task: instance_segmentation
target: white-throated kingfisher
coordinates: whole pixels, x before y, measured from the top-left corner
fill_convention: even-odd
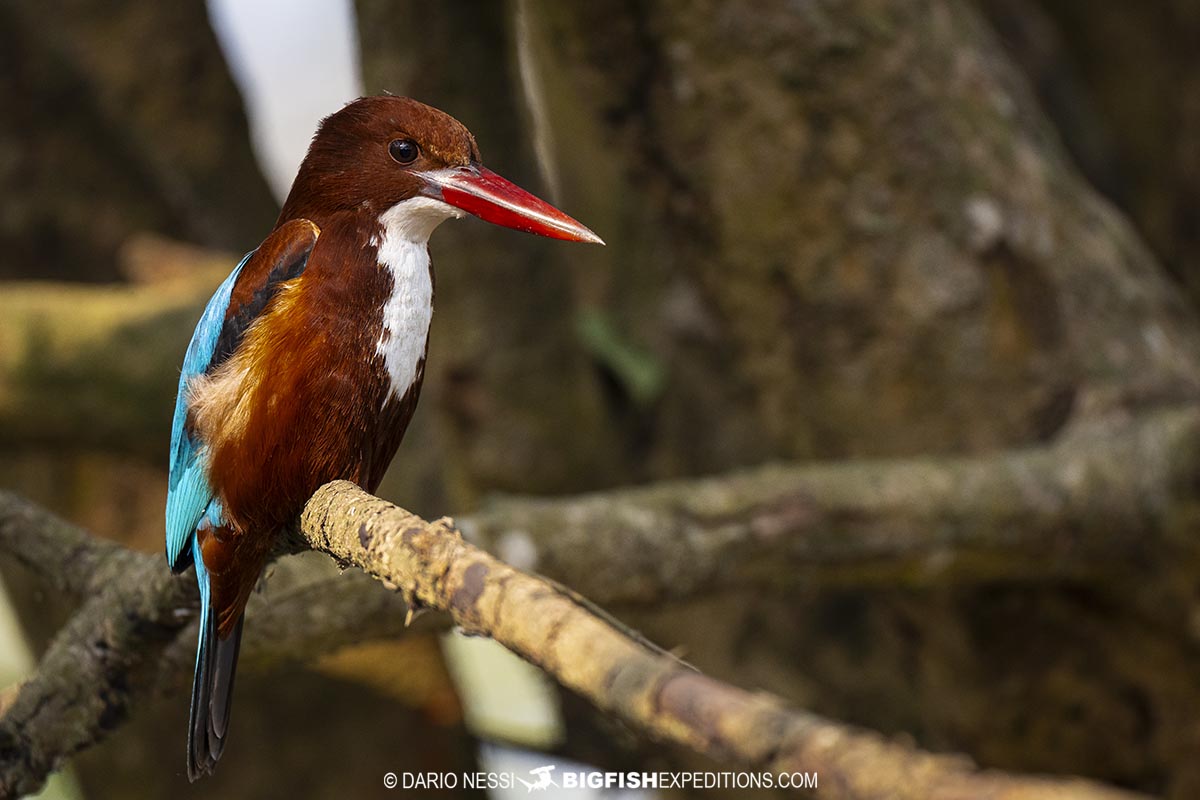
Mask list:
[[[325,482],[345,478],[373,493],[398,447],[417,402],[423,377],[434,290],[427,240],[441,221],[469,213],[499,225],[559,239],[601,243],[598,236],[571,218],[482,166],[474,136],[450,115],[405,97],[361,97],[325,119],[316,133],[273,230],[228,276],[208,303],[190,341],[184,361],[173,420],[166,519],[166,553],[171,569],[179,573],[194,563],[201,596],[199,641],[188,731],[187,766],[189,780],[212,772],[225,744],[244,609],[281,531],[297,516],[312,493]]]

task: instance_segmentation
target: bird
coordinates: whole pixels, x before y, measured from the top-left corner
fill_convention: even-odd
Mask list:
[[[483,166],[475,138],[463,124],[445,112],[406,97],[383,95],[355,99],[320,122],[272,231],[233,270],[208,301],[186,349],[172,422],[166,521],[166,557],[173,573],[194,567],[200,595],[198,643],[187,740],[187,774],[190,782],[212,773],[226,743],[245,606],[283,530],[295,519],[312,493],[326,482],[343,478],[373,493],[401,442],[422,386],[435,289],[427,242],[440,223],[469,214],[498,225],[555,239],[604,244],[596,234],[558,209]]]

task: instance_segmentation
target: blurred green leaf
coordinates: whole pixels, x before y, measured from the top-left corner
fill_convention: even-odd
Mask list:
[[[597,310],[586,310],[577,317],[576,330],[587,351],[612,372],[629,396],[641,407],[648,406],[660,397],[666,385],[666,366],[654,353],[629,341],[609,315]]]

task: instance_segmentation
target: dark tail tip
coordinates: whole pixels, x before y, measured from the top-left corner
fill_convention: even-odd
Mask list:
[[[198,655],[193,687],[188,738],[188,779],[193,782],[203,776],[212,774],[224,748],[229,726],[233,687],[244,620],[239,619],[233,632],[225,639],[217,637],[215,615],[205,612],[202,620]]]

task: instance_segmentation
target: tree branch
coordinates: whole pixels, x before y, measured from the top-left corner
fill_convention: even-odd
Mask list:
[[[1168,543],[1194,548],[1192,521],[1197,497],[1191,476],[1200,473],[1200,408],[1190,407],[1098,422],[1079,429],[1054,444],[971,457],[871,460],[766,466],[720,476],[553,500],[505,499],[459,521],[467,538],[519,567],[544,573],[606,606],[655,604],[728,587],[822,582],[855,585],[874,583],[944,584],[1010,577],[1022,580],[1112,575],[1135,553],[1143,559]]]
[[[559,682],[646,735],[703,753],[722,763],[777,773],[817,771],[821,796],[834,798],[977,797],[1010,798],[1115,798],[1132,796],[1080,780],[1027,777],[976,769],[966,758],[931,754],[786,706],[779,698],[747,692],[696,673],[671,658],[643,646],[591,612],[553,582],[519,571],[465,542],[447,520],[430,523],[344,482],[325,486],[309,501],[293,539],[329,554],[343,565],[357,566],[420,605],[443,610],[466,631],[489,636],[546,671]],[[128,572],[86,603],[54,641],[36,675],[24,685],[0,721],[0,797],[32,791],[70,754],[98,740],[125,718],[133,704],[153,687],[157,658],[194,614],[195,592],[189,579],[170,576],[156,557],[126,554]],[[18,529],[48,521],[11,496],[0,494],[0,547],[27,553],[30,548]],[[50,537],[74,541],[77,531],[49,526]],[[354,627],[375,617],[357,614]],[[400,614],[382,614],[395,626]]]
[[[198,594],[192,575],[171,576],[161,557],[138,553],[93,536],[8,492],[0,491],[0,553],[8,553],[59,592],[86,599],[46,650],[38,670],[17,692],[0,696],[0,798],[36,792],[47,776],[72,754],[93,745],[126,720],[135,705],[165,691],[179,690],[194,664]],[[406,605],[395,594],[379,591],[375,582],[358,573],[336,579],[271,581],[299,584],[285,593],[252,597],[248,638],[242,656],[244,667],[264,667],[289,659],[300,660],[363,641],[393,638],[403,633]],[[279,572],[298,571],[292,559],[273,568]]]
[[[518,567],[548,575],[605,606],[648,606],[725,588],[819,582],[848,584],[968,582],[1014,576],[1022,580],[1109,575],[1133,552],[1143,558],[1161,544],[1194,547],[1191,524],[1197,498],[1191,476],[1200,473],[1200,408],[1190,406],[1095,422],[1050,445],[971,457],[895,459],[772,465],[711,477],[553,499],[518,497],[495,499],[480,512],[458,519],[466,539]],[[95,593],[126,571],[127,550],[102,541],[13,496],[0,492],[0,547],[62,589],[80,596]],[[373,590],[367,582],[337,581],[348,603],[367,602]]]
[[[647,649],[586,609],[554,584],[515,569],[465,542],[449,520],[427,521],[342,481],[318,489],[302,516],[300,532],[306,543],[395,587],[418,604],[444,610],[467,632],[488,636],[547,672],[558,682],[645,734],[708,755],[716,761],[779,774],[817,770],[822,779],[822,797],[867,798],[989,797],[998,798],[1129,797],[1084,781],[1021,777],[977,770],[966,758],[928,754],[808,713],[792,710],[776,697],[748,692],[697,673],[668,656]]]
[[[89,598],[57,635],[44,655],[35,675],[25,682],[0,719],[0,797],[17,797],[38,791],[48,773],[60,767],[67,757],[96,742],[127,718],[131,700],[144,692],[155,656],[195,614],[195,581],[172,575],[160,561],[124,550],[118,554],[126,569],[120,578]],[[14,527],[4,520],[0,530],[7,531]]]

